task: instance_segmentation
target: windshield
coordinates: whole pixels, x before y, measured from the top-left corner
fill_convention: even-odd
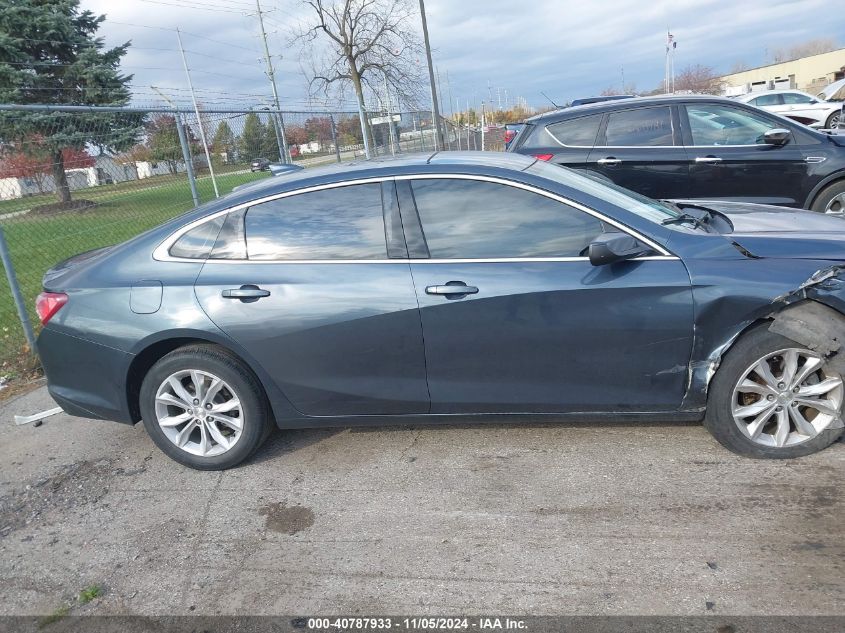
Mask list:
[[[669,204],[646,197],[617,185],[608,180],[586,173],[582,173],[545,162],[537,161],[525,171],[576,189],[609,203],[628,210],[648,220],[660,224],[666,219],[677,218],[680,214],[678,210]]]

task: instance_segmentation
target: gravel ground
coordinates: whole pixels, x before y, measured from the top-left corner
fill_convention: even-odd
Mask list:
[[[224,473],[195,472],[170,461],[154,447],[143,428],[57,415],[38,426],[15,427],[12,417],[54,407],[44,387],[1,404],[0,427],[0,615],[91,614],[472,614],[489,613],[641,615],[755,614],[842,615],[845,584],[845,446],[841,443],[810,458],[780,462],[744,460],[722,449],[697,424],[648,425],[523,424],[278,432],[248,464]],[[101,594],[83,606],[78,592],[96,586]]]

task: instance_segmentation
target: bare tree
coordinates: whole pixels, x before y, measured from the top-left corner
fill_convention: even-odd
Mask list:
[[[600,92],[600,96],[634,95],[637,94],[636,84],[630,83],[621,88],[617,86],[608,86]]]
[[[738,73],[743,72],[749,69],[748,63],[744,60],[738,59],[740,60],[735,60],[732,64],[730,69],[729,74],[734,74]]]
[[[361,111],[365,109],[364,86],[381,95],[386,81],[392,94],[391,98],[412,107],[416,107],[423,85],[421,67],[419,62],[420,42],[413,28],[416,12],[409,0],[303,0],[312,18],[295,29],[294,40],[303,46],[302,58],[310,67],[305,69],[312,95],[321,93],[328,97],[334,90],[340,97],[351,84]],[[369,137],[373,138],[369,123],[365,121]],[[315,42],[323,45],[322,50],[314,50]]]
[[[772,56],[772,60],[776,63],[829,52],[837,49],[838,45],[836,40],[832,38],[817,38],[800,43],[787,48],[780,48],[773,51]]]
[[[696,64],[690,65],[683,69],[675,78],[674,86],[676,91],[689,91],[701,94],[720,94],[722,90],[722,84],[721,79],[714,71],[711,67]]]

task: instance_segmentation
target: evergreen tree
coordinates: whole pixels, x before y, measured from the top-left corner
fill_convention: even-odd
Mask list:
[[[245,116],[244,127],[239,142],[239,148],[240,158],[246,161],[250,161],[256,158],[266,158],[262,153],[265,135],[264,126],[256,113],[250,113]]]
[[[0,12],[0,102],[20,104],[125,105],[130,100],[129,83],[133,76],[120,73],[119,64],[130,43],[106,50],[103,41],[96,33],[105,16],[96,16],[88,10],[80,11],[79,0],[14,0],[4,2]],[[87,146],[96,146],[102,151],[122,151],[135,144],[143,117],[132,113],[89,113],[84,115],[54,112],[0,111],[0,142],[7,150],[48,152],[58,198],[61,203],[70,203],[71,197],[65,170],[64,150],[83,150]],[[37,149],[27,139],[40,138]]]
[[[212,142],[214,152],[219,155],[226,154],[226,162],[231,163],[235,157],[236,146],[235,137],[233,132],[227,121],[224,120],[219,123]]]

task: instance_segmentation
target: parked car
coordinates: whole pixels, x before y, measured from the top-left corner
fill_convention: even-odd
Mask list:
[[[524,124],[520,123],[509,123],[505,125],[505,133],[504,138],[505,148],[507,148],[512,141],[513,141],[524,126]]]
[[[737,101],[749,104],[786,117],[811,127],[825,129],[837,129],[841,116],[843,104],[839,102],[827,102],[802,91],[794,90],[773,90],[760,93],[751,93],[737,97]]]
[[[251,172],[264,171],[269,170],[271,162],[268,158],[255,158],[251,163]]]
[[[845,214],[845,137],[818,132],[779,116],[730,99],[705,96],[666,96],[628,99],[562,109],[528,119],[524,130],[508,150],[529,155],[558,164],[594,172],[622,186],[653,198],[699,198],[735,200],[805,208],[836,214]]]
[[[819,99],[831,102],[841,102],[845,101],[845,79],[841,79],[832,83],[823,89],[817,96]]]
[[[756,457],[782,458],[810,454],[833,443],[843,432],[845,293],[845,221],[825,215],[759,205],[718,202],[661,203],[567,169],[516,154],[445,152],[296,172],[220,198],[122,244],[73,257],[47,272],[37,307],[43,327],[37,344],[53,398],[70,414],[144,424],[153,441],[172,458],[193,468],[221,470],[249,457],[275,428],[490,420],[524,422],[529,414],[547,419],[703,421],[718,440],[733,451]]]

